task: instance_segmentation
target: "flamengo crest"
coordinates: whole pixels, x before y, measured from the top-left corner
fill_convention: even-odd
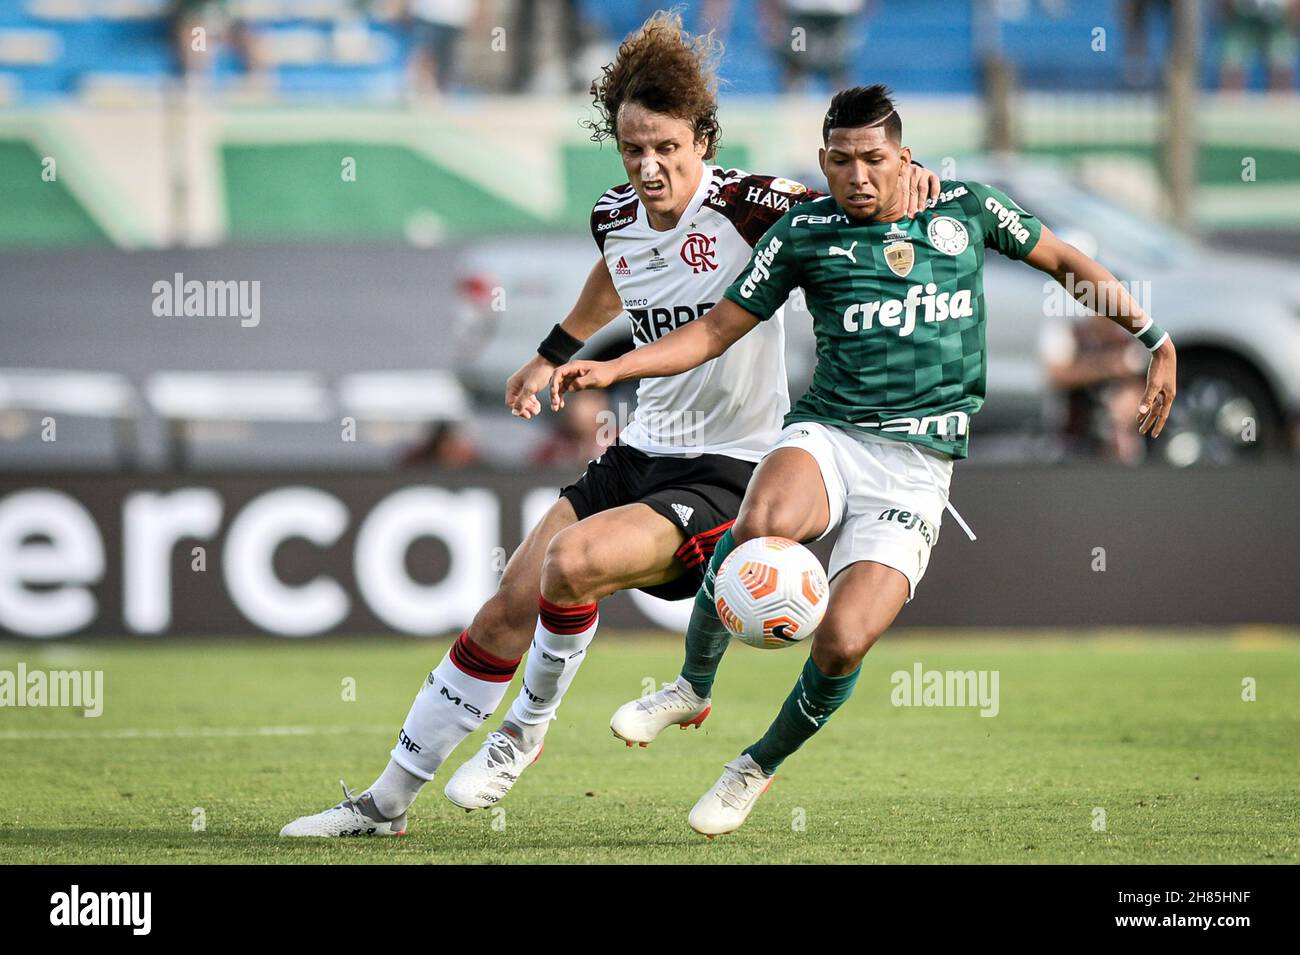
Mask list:
[[[683,244],[680,254],[684,262],[691,267],[694,273],[704,272],[717,270],[718,266],[716,259],[716,237],[707,236],[701,233],[690,233]]]

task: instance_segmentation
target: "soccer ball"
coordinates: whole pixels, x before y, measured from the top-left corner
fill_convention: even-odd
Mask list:
[[[761,537],[744,542],[729,554],[717,572],[714,588],[716,610],[722,623],[735,638],[758,648],[772,649],[790,646],[809,637],[822,620],[828,603],[829,584],[821,564],[811,552],[795,541],[780,537]]]

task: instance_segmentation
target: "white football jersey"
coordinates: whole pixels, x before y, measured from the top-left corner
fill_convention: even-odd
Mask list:
[[[674,230],[654,231],[630,182],[607,191],[592,209],[591,228],[632,325],[634,347],[641,347],[706,313],[747,265],[754,245],[774,222],[794,204],[821,196],[790,180],[706,165],[699,187]],[[674,377],[641,379],[636,410],[620,436],[622,442],[647,453],[678,456],[711,453],[756,462],[774,446],[790,406],[785,359],[783,315],[780,311],[712,361]]]

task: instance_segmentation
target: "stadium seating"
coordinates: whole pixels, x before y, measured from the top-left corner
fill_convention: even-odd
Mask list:
[[[1023,83],[1030,88],[1113,89],[1121,84],[1119,0],[1096,4],[1053,0],[1009,0],[989,5],[941,0],[880,0],[864,24],[865,47],[853,71],[854,79],[882,79],[900,89],[924,93],[969,93],[978,89],[980,47],[996,43],[1016,63]],[[0,100],[36,102],[107,88],[157,89],[179,67],[169,34],[167,0],[0,0]],[[362,17],[350,0],[233,0],[223,6],[259,37],[275,89],[283,96],[320,95],[365,99],[390,99],[402,93],[409,42],[405,28],[387,15]],[[725,71],[729,90],[739,93],[771,93],[780,87],[780,71],[764,40],[752,3],[735,3],[730,22],[721,29],[729,50]],[[594,30],[612,39],[634,28],[646,11],[645,3],[623,2],[584,2],[583,9]],[[230,45],[214,41],[211,81],[218,89],[237,85],[246,68]],[[1157,54],[1167,46],[1167,23],[1153,22],[1151,49]],[[1000,10],[998,23],[978,22],[974,10],[986,6]],[[1107,53],[1092,49],[1092,30],[1107,29]],[[1213,80],[1215,56],[1204,57],[1206,82]],[[1207,22],[1206,50],[1214,49],[1214,26]],[[934,24],[921,36],[914,28],[918,21]]]

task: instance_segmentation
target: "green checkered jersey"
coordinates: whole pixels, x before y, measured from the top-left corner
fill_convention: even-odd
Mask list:
[[[725,297],[765,321],[797,286],[803,288],[814,323],[817,359],[812,385],[787,415],[785,422],[814,421],[841,427],[856,428],[919,444],[961,459],[967,456],[970,417],[983,405],[986,382],[985,308],[982,275],[986,247],[1018,260],[1031,253],[1042,231],[1039,221],[998,190],[978,182],[944,181],[937,204],[912,220],[854,225],[831,196],[793,207],[756,243],[748,267],[727,290]]]

